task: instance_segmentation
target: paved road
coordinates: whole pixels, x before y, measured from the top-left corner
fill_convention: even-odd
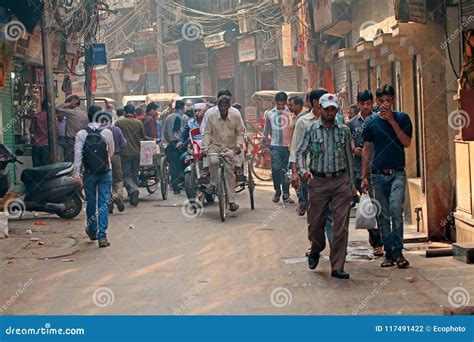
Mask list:
[[[30,214],[21,221],[10,222],[12,234],[10,238],[0,241],[0,310],[5,314],[263,314],[440,314],[445,307],[451,307],[447,294],[452,288],[461,287],[468,293],[473,293],[474,270],[450,258],[424,259],[419,252],[407,252],[413,268],[405,270],[379,268],[380,260],[372,260],[367,242],[367,232],[351,230],[351,241],[346,270],[352,275],[349,281],[332,279],[329,275],[330,268],[326,253],[316,271],[308,271],[304,254],[308,245],[305,218],[295,216],[295,205],[284,207],[271,203],[272,190],[270,184],[260,184],[257,191],[256,210],[250,210],[247,191],[238,195],[237,200],[242,208],[224,223],[220,223],[217,204],[205,207],[201,215],[195,218],[186,217],[182,210],[185,194],[162,201],[158,195],[142,195],[140,205],[136,208],[127,207],[126,212],[111,216],[109,232],[111,247],[102,250],[86,238],[83,232],[85,219],[83,214],[73,221],[66,221],[47,216],[34,217]],[[39,245],[37,241],[30,241],[31,237],[38,237],[46,245]],[[28,229],[33,230],[31,235],[25,234]]]

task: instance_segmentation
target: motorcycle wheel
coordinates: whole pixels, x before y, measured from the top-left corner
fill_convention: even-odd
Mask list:
[[[166,200],[168,196],[168,190],[170,182],[169,179],[169,166],[168,164],[165,156],[162,156],[160,160],[160,183],[162,199]]]
[[[190,200],[195,200],[196,196],[196,190],[195,173],[194,164],[191,171],[192,172],[186,172],[184,176],[184,180],[185,190],[187,197]]]
[[[60,218],[67,219],[72,219],[74,218],[81,212],[82,208],[82,201],[79,195],[75,194],[73,195],[67,199],[65,203],[68,208],[64,211],[56,213]]]

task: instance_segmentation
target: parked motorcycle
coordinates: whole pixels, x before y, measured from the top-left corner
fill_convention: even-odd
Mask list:
[[[209,181],[202,177],[202,164],[203,162],[200,157],[200,153],[201,151],[199,141],[194,138],[197,135],[201,133],[198,127],[190,131],[190,143],[188,146],[188,155],[184,161],[187,166],[186,167],[184,173],[184,181],[185,191],[189,201],[202,205],[204,200],[208,203],[213,203],[216,195],[209,190]]]
[[[0,202],[5,210],[13,217],[21,217],[25,211],[40,211],[55,214],[64,219],[72,219],[78,215],[82,209],[82,195],[81,193],[82,185],[80,180],[73,176],[73,163],[57,163],[42,167],[33,168],[24,170],[21,175],[21,180],[24,186],[16,186],[11,190],[8,178],[8,164],[15,163],[24,164],[2,144],[0,144],[0,195],[1,197]]]

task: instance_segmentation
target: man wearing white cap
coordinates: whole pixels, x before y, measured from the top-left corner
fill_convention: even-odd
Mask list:
[[[353,184],[352,148],[351,143],[351,130],[343,124],[336,122],[335,118],[340,105],[336,95],[332,94],[324,94],[319,101],[321,108],[321,117],[305,130],[303,137],[296,150],[296,159],[298,170],[303,182],[309,181],[309,212],[308,235],[312,245],[308,260],[309,269],[315,269],[319,262],[320,253],[324,250],[326,244],[325,227],[329,205],[333,208],[333,237],[330,243],[330,257],[332,269],[332,277],[343,279],[349,279],[349,274],[343,271],[347,252],[348,232]],[[310,155],[310,164],[306,165],[306,155],[309,151]]]

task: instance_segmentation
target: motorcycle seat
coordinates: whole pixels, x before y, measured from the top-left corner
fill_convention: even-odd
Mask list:
[[[34,168],[24,170],[21,175],[21,180],[24,184],[39,183],[43,181],[49,180],[57,177],[57,174],[62,171],[69,170],[71,171],[66,171],[64,174],[71,172],[73,168],[73,164],[69,162],[63,162],[61,163],[57,163],[45,166]]]

